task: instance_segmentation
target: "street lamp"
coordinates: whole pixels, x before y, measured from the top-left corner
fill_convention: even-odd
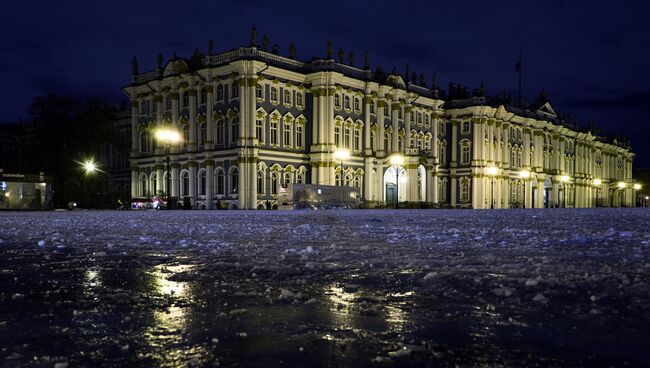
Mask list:
[[[337,149],[334,153],[333,155],[334,159],[340,161],[341,165],[341,186],[345,185],[344,179],[345,180],[344,172],[343,168],[344,160],[349,159],[350,155],[350,151],[346,149]]]
[[[563,184],[563,208],[566,208],[566,200],[567,184],[570,179],[569,176],[565,175],[561,175],[563,176],[560,176],[560,180]]]
[[[523,179],[524,183],[523,190],[523,204],[522,206],[525,210],[526,202],[526,188],[527,180],[530,176],[530,172],[527,170],[523,170],[519,172],[519,177]]]
[[[396,189],[397,193],[395,209],[399,208],[399,198],[400,200],[399,191],[399,177],[401,164],[402,166],[404,162],[404,158],[405,157],[400,154],[393,154],[390,159],[390,161],[391,165],[395,166],[396,170]]]
[[[602,180],[597,178],[593,180],[593,183],[596,187],[596,200],[595,207],[598,207],[599,197],[600,188],[602,184]]]
[[[178,131],[166,128],[156,130],[155,138],[164,144],[166,151],[167,149],[166,166],[166,170],[167,174],[166,181],[166,189],[165,191],[167,203],[166,207],[168,211],[172,209],[170,198],[171,198],[170,193],[170,156],[169,156],[171,145],[180,142],[181,137]]]
[[[637,195],[637,191],[641,189],[641,184],[637,183],[636,182],[633,186],[634,191],[634,195],[635,207],[637,206],[638,202]]]
[[[81,169],[84,173],[83,188],[83,196],[84,202],[90,201],[86,199],[87,195],[87,182],[86,178],[92,175],[101,170],[98,168],[98,164],[94,161],[94,158],[86,159],[86,160],[82,162],[75,161],[81,165]],[[88,203],[84,203],[84,205],[88,205]]]
[[[498,173],[498,168],[494,166],[491,166],[486,168],[486,174],[490,176],[492,178],[491,181],[491,209],[494,209],[494,181],[495,177]]]

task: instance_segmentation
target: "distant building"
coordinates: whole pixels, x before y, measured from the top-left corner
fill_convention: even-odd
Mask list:
[[[7,172],[0,168],[0,209],[5,210],[27,210],[52,209],[52,179],[41,174],[36,175],[19,173]]]
[[[366,205],[371,206],[403,202],[418,202],[433,206],[458,208],[565,207],[630,206],[634,203],[632,184],[632,151],[625,145],[595,135],[562,118],[542,94],[534,107],[513,107],[506,97],[485,97],[483,88],[473,90],[451,83],[447,96],[436,85],[428,87],[422,77],[408,76],[357,67],[344,62],[340,51],[338,61],[330,57],[303,62],[252,46],[217,54],[202,55],[197,52],[189,59],[173,58],[152,71],[133,75],[131,85],[124,88],[131,100],[131,194],[134,198],[165,195],[167,149],[153,138],[155,130],[166,126],[181,131],[183,141],[170,148],[171,170],[171,196],[180,197],[196,208],[214,208],[218,205],[242,209],[264,208],[268,204],[277,205],[279,189],[291,182],[358,187]],[[351,155],[342,161],[336,158],[335,151],[346,149]],[[403,163],[394,165],[397,154],[403,158]]]
[[[131,181],[129,165],[129,158],[131,143],[131,111],[125,110],[114,111],[109,132],[109,141],[103,143],[98,149],[98,155],[99,167],[107,174],[107,192],[111,198],[113,206],[117,200],[127,201],[130,197],[130,189]]]

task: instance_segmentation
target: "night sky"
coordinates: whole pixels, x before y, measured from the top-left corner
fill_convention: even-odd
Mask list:
[[[369,50],[372,69],[380,62],[386,72],[395,67],[403,73],[407,64],[430,83],[432,72],[437,72],[438,84],[446,89],[449,81],[476,88],[483,79],[489,94],[497,94],[505,89],[516,96],[517,77],[513,66],[522,52],[524,95],[532,103],[540,90],[545,89],[555,109],[574,115],[584,124],[591,121],[598,127],[631,140],[636,166],[650,167],[650,141],[646,127],[650,117],[650,31],[647,18],[650,11],[650,1],[426,1],[414,6],[411,2],[307,1],[298,2],[249,0],[192,2],[172,1],[127,1],[35,0],[8,2],[0,13],[0,37],[2,48],[0,60],[0,123],[29,119],[26,109],[33,97],[49,92],[80,96],[99,95],[117,104],[126,97],[120,88],[130,83],[131,57],[137,55],[141,72],[153,69],[159,51],[167,58],[174,52],[188,58],[196,46],[204,53],[208,39],[214,39],[216,53],[248,44],[252,24],[257,27],[259,38],[268,33],[272,44],[279,44],[281,54],[286,55],[289,42],[296,42],[298,58],[304,60],[324,56],[328,39],[332,41],[335,53],[341,48],[355,53],[357,66],[362,64],[364,50]]]

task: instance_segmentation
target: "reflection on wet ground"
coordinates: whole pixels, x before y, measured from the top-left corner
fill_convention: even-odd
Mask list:
[[[513,218],[479,211],[399,211],[370,211],[303,213],[197,212],[88,213],[0,215],[4,225],[0,230],[0,367],[123,366],[316,366],[552,366],[641,365],[650,358],[645,346],[650,336],[650,234],[646,228],[650,215],[630,209],[626,211],[512,211]],[[86,230],[101,222],[102,234]],[[615,217],[622,225],[610,227]],[[569,223],[561,215],[572,215]]]

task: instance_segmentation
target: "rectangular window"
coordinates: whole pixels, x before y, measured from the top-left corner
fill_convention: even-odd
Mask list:
[[[469,144],[464,144],[461,148],[461,163],[464,164],[468,164],[470,161],[470,148]]]
[[[239,122],[237,118],[235,118],[232,123],[231,126],[231,143],[236,143],[239,136]]]
[[[355,129],[354,142],[354,150],[356,151],[360,150],[360,140],[361,132],[359,129]]]
[[[304,147],[303,136],[303,126],[304,125],[300,124],[296,126],[296,145],[300,147]]]
[[[256,122],[256,136],[259,142],[262,143],[264,142],[264,138],[263,129],[264,120],[262,119],[257,119]]]
[[[270,144],[275,145],[279,144],[278,143],[278,122],[276,121],[271,121],[270,126]]]
[[[229,98],[238,98],[239,96],[239,85],[236,81],[232,83],[231,88],[231,97]]]
[[[461,183],[461,190],[460,197],[461,202],[469,202],[469,183],[467,182],[463,182],[465,183]]]
[[[351,136],[350,138],[351,132],[351,128],[347,127],[345,128],[344,137],[344,147],[346,148],[350,148],[351,140]]]
[[[285,146],[290,147],[291,145],[291,125],[289,124],[285,124],[284,127],[284,142],[283,142]]]
[[[336,147],[340,147],[340,143],[341,127],[339,126],[335,126],[334,134],[335,142],[334,142]]]

